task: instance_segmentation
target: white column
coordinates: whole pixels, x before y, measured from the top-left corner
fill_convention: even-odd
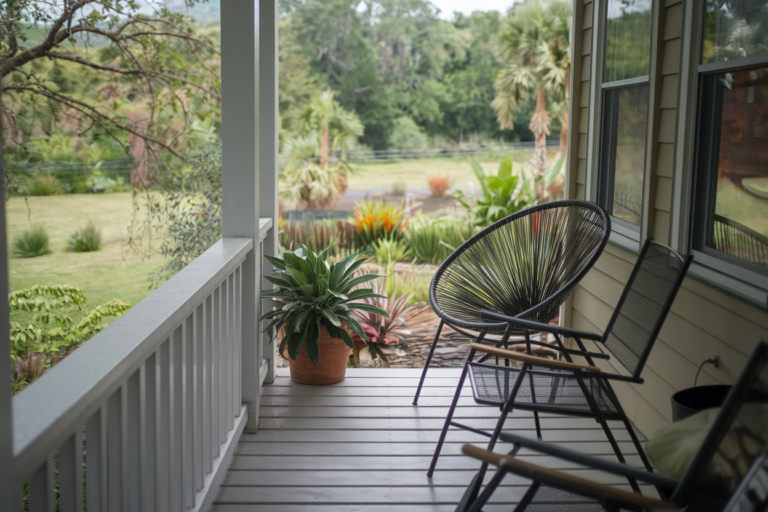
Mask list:
[[[13,471],[13,461],[12,446],[13,440],[11,396],[12,396],[10,369],[8,362],[8,354],[10,354],[10,332],[8,291],[8,270],[6,224],[6,209],[4,203],[0,209],[0,356],[5,363],[0,365],[0,382],[2,386],[0,390],[0,510],[12,510],[12,505],[15,493],[20,490],[14,488],[15,478]],[[0,198],[5,204],[5,173],[2,156],[3,144],[2,120],[0,115]],[[0,83],[0,105],[2,102],[2,87]]]
[[[273,219],[273,226],[263,244],[263,253],[274,257],[277,253],[278,233],[278,67],[278,0],[259,0],[259,63],[260,91],[259,98],[260,142],[259,165],[260,211],[261,217]],[[264,350],[264,357],[268,363],[268,371],[265,379],[265,383],[273,383],[275,376],[275,345],[268,345],[269,350]],[[263,269],[265,273],[272,273],[272,265],[265,259]],[[266,308],[269,305],[266,300],[262,306]]]
[[[254,248],[247,256],[242,268],[242,352],[241,356],[242,374],[242,400],[246,404],[248,417],[246,430],[253,431],[257,430],[260,389],[258,350],[260,338],[258,317],[259,263],[257,259],[260,206],[258,170],[260,149],[258,45],[258,21],[257,0],[222,0],[221,6],[222,86],[222,164],[223,180],[222,203],[222,229],[224,237],[245,237],[254,240]]]

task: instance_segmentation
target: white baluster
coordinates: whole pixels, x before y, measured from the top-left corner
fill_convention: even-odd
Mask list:
[[[91,417],[86,424],[86,458],[87,464],[86,483],[88,502],[93,510],[102,511],[107,511],[108,485],[107,462],[107,427],[106,416],[104,407],[100,407]]]
[[[83,478],[82,433],[79,429],[63,443],[59,451],[59,503],[61,512],[72,512],[83,509]]]

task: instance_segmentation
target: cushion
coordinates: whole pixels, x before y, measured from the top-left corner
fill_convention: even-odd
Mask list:
[[[681,479],[693,461],[720,411],[720,407],[700,412],[685,419],[671,424],[658,430],[647,444],[647,454],[650,461],[660,474],[675,479]]]

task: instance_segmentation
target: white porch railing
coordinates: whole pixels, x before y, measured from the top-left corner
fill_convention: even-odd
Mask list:
[[[58,500],[61,512],[83,510],[86,493],[88,511],[172,511],[202,508],[211,501],[210,490],[216,487],[233,449],[246,421],[246,409],[241,402],[241,315],[257,313],[242,311],[243,263],[251,248],[260,261],[259,244],[243,238],[223,239],[119,319],[13,398],[14,467],[17,502],[21,501],[25,482],[31,511],[54,511]],[[23,510],[21,502],[15,510]]]

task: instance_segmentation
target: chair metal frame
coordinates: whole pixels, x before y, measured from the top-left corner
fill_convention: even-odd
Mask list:
[[[610,383],[613,380],[642,384],[641,374],[651,350],[692,261],[692,257],[684,258],[671,249],[655,242],[649,237],[643,247],[609,323],[602,336],[593,333],[516,318],[493,312],[483,311],[483,318],[507,322],[507,329],[503,339],[505,343],[514,328],[526,329],[526,341],[530,340],[529,331],[553,333],[559,346],[564,346],[561,336],[573,338],[577,343],[587,364],[575,364],[568,353],[562,353],[566,361],[558,361],[530,355],[530,347],[527,355],[498,348],[472,344],[435,450],[427,475],[432,476],[448,431],[451,426],[467,430],[490,438],[488,446],[489,451],[493,449],[502,431],[503,425],[513,408],[533,411],[537,437],[543,439],[538,412],[550,412],[572,416],[592,417],[600,424],[618,460],[623,463],[625,459],[607,421],[614,420],[622,421],[646,468],[651,471],[652,467],[643,450],[639,440]],[[611,333],[649,250],[654,245],[661,247],[679,260],[681,266],[655,322],[647,344],[631,376],[604,372],[597,367],[584,346],[582,339],[598,342],[598,347],[604,347],[613,354],[612,348],[605,344]],[[471,366],[482,363],[473,361],[477,351],[504,358],[508,367],[510,359],[524,363],[516,376],[508,399],[500,406],[501,414],[492,434],[453,421],[453,415]],[[535,403],[534,375],[541,374],[553,377],[558,385],[561,377],[575,379],[589,407],[588,411]],[[611,414],[601,410],[587,386],[593,383],[597,385],[616,411]],[[526,376],[529,380],[532,394],[532,403],[516,403],[517,394]],[[633,479],[629,479],[630,484],[636,491],[640,488]],[[485,472],[487,465],[481,467],[481,474]],[[484,402],[488,405],[498,406],[500,404]],[[505,395],[508,388],[505,381]]]
[[[554,317],[547,312],[557,310],[577,284],[592,267],[602,252],[612,231],[610,218],[603,208],[594,203],[581,200],[561,200],[538,205],[522,210],[503,219],[484,229],[459,246],[439,267],[432,279],[429,290],[430,305],[441,320],[426,359],[413,401],[413,405],[418,405],[418,400],[437,345],[444,326],[447,326],[456,332],[478,342],[487,342],[497,344],[505,343],[504,339],[488,336],[507,332],[508,322],[490,322],[486,321],[468,322],[451,316],[441,308],[436,296],[439,283],[445,273],[458,258],[470,248],[482,240],[490,233],[520,219],[531,216],[538,212],[560,208],[581,208],[598,214],[604,226],[604,232],[598,246],[581,270],[555,292],[542,302],[516,314],[517,317],[546,321]],[[581,351],[551,345],[529,339],[528,344],[545,346],[575,355],[581,355]],[[522,329],[509,333],[523,336],[526,330]],[[606,358],[605,354],[591,353],[593,358]]]
[[[530,504],[540,485],[547,485],[600,501],[606,511],[660,509],[677,509],[685,505],[695,494],[693,488],[731,426],[739,410],[750,397],[755,397],[750,392],[753,381],[768,364],[768,345],[763,340],[757,346],[737,381],[732,388],[693,462],[681,480],[677,480],[622,464],[584,454],[552,444],[508,433],[501,433],[500,439],[512,444],[513,448],[508,455],[499,454],[468,444],[463,447],[462,452],[482,462],[483,466],[491,464],[499,468],[482,491],[483,470],[474,476],[455,512],[480,512],[507,474],[511,473],[531,479],[533,483],[515,510],[521,512]],[[523,448],[578,464],[584,467],[602,471],[655,486],[664,500],[660,500],[614,488],[519,460],[515,455]],[[760,454],[755,457],[743,479],[730,498],[724,497],[720,506],[728,502],[725,510],[732,510],[742,497],[754,501],[755,496],[748,496],[749,489],[761,482],[754,482],[756,473],[761,472],[764,477],[768,470],[767,447],[763,446]],[[766,489],[762,489],[763,494],[759,499],[766,503]],[[768,400],[767,395],[758,397],[762,400]]]

